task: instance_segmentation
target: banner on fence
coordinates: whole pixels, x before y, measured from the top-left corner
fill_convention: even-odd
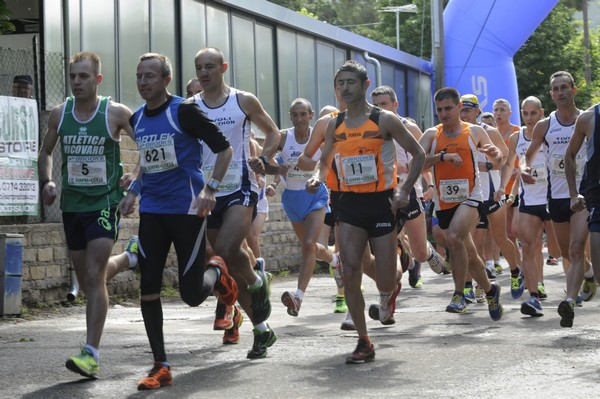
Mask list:
[[[5,96],[0,96],[0,216],[38,215],[39,207],[39,183],[37,165],[37,160],[39,145],[37,104],[35,100]]]

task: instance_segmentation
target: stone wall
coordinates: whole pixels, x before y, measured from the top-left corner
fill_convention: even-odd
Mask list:
[[[51,223],[0,225],[0,233],[11,233],[24,235],[22,295],[23,306],[31,306],[42,303],[48,303],[65,300],[71,285],[71,270],[62,223]],[[297,271],[301,255],[300,246],[289,221],[279,202],[279,195],[271,199],[269,218],[265,226],[261,243],[262,254],[266,261],[267,270],[275,272],[285,270]],[[111,295],[117,294],[135,296],[139,289],[139,277],[134,271],[127,271],[119,274],[110,282],[108,288]],[[130,236],[138,233],[138,218],[126,218],[122,220],[118,241],[115,245],[113,253],[117,254],[123,251]],[[167,262],[164,281],[165,286],[177,286],[176,260],[173,249]]]

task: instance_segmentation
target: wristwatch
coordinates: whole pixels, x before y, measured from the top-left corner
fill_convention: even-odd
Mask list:
[[[493,164],[491,162],[487,161],[485,163],[486,168],[488,171],[493,169]]]
[[[217,180],[213,178],[212,177],[206,185],[208,187],[214,191],[218,191],[218,189],[220,182]]]

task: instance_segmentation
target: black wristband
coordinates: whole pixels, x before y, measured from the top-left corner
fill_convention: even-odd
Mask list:
[[[257,158],[260,159],[263,163],[265,167],[268,165],[269,165],[270,161],[268,157],[264,155],[262,155]]]
[[[49,179],[44,179],[40,181],[40,190],[43,190],[45,186],[46,185],[53,180]]]
[[[444,156],[446,153],[446,152],[442,150],[440,153],[440,162],[444,162]]]

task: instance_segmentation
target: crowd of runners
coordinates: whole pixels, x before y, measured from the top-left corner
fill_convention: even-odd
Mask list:
[[[558,71],[549,78],[550,94],[557,110],[546,116],[539,98],[530,95],[519,104],[523,127],[510,123],[513,105],[504,99],[495,99],[491,112],[482,113],[478,97],[445,87],[435,93],[434,102],[439,124],[422,131],[415,121],[397,114],[397,95],[390,86],[372,87],[364,66],[351,60],[341,65],[333,78],[337,105],[324,107],[317,116],[309,99],[297,98],[289,105],[291,128],[280,131],[255,95],[226,85],[224,77],[229,66],[219,48],[204,48],[195,57],[196,78],[189,81],[184,99],[167,91],[172,78],[171,62],[159,53],[142,54],[136,70],[137,87],[144,103],[136,112],[97,93],[102,80],[100,59],[92,52],[81,52],[70,58],[69,78],[73,96],[52,111],[38,160],[43,202],[50,205],[59,196],[68,248],[87,301],[87,337],[80,353],[67,359],[66,368],[93,379],[99,371],[99,346],[108,308],[106,284],[116,273],[139,265],[141,310],[154,364],[149,374],[138,382],[138,389],[153,389],[173,384],[166,352],[161,299],[162,276],[169,251],[174,244],[178,265],[178,283],[182,301],[196,307],[212,294],[218,298],[213,329],[223,331],[223,344],[238,344],[244,316],[251,321],[254,339],[247,358],[263,358],[278,338],[267,322],[272,311],[300,317],[316,262],[326,263],[337,286],[334,313],[347,313],[340,329],[357,331],[358,344],[345,363],[373,362],[376,353],[367,329],[365,314],[385,325],[394,324],[396,304],[403,287],[402,276],[413,290],[427,286],[420,273],[424,265],[454,281],[454,290],[445,311],[464,314],[472,303],[487,302],[491,319],[502,319],[501,290],[509,290],[513,299],[522,298],[521,313],[534,317],[544,316],[544,264],[556,265],[561,259],[565,274],[565,295],[557,310],[563,327],[573,327],[576,307],[596,296],[593,264],[598,265],[600,215],[593,210],[600,202],[598,153],[599,105],[582,112],[575,104],[576,85],[569,72]],[[281,202],[301,246],[297,287],[284,292],[279,305],[272,304],[269,288],[272,276],[260,252],[260,236],[268,216],[268,199],[281,187]],[[110,257],[121,219],[138,209],[140,218],[138,235],[131,238],[124,253]],[[139,151],[139,161],[132,173],[122,173],[119,144],[121,133],[132,137]],[[376,281],[380,301],[366,308],[362,282],[363,274]],[[52,181],[52,153],[60,140],[62,159],[61,185]],[[501,287],[495,276],[510,272],[510,287]],[[252,124],[263,134],[260,143],[255,139]],[[510,267],[504,271],[499,256],[503,256]],[[544,260],[542,246],[547,246],[548,257]]]

